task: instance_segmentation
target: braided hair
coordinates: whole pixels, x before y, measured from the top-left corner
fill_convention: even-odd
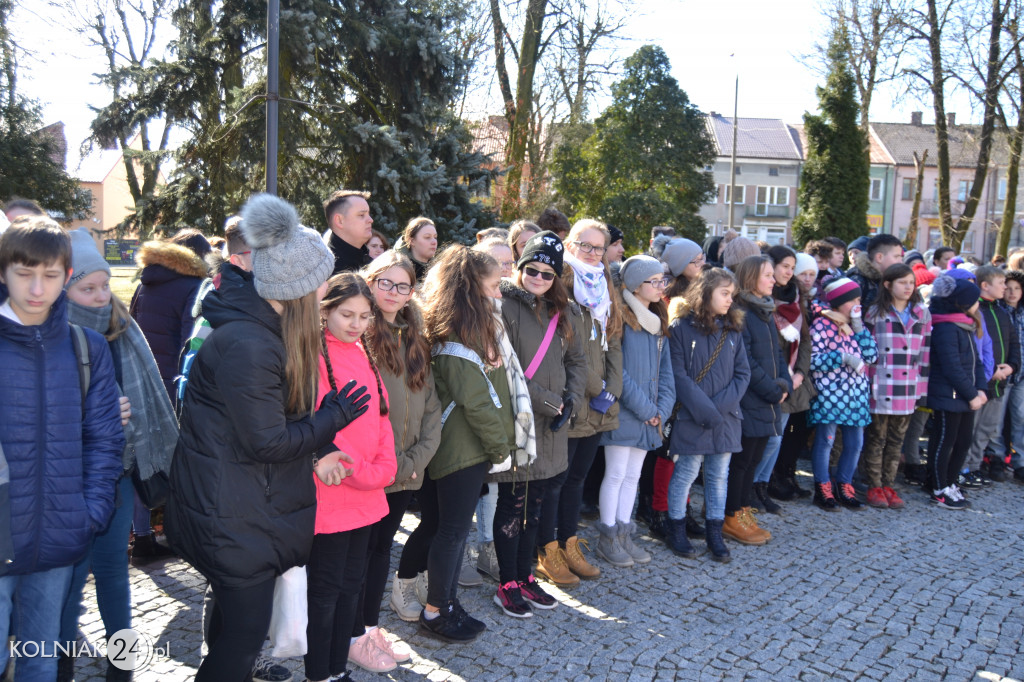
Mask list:
[[[321,351],[326,365],[328,380],[332,390],[338,390],[333,368],[328,350],[326,337],[327,331],[326,316],[339,305],[350,298],[361,295],[372,305],[373,301],[372,295],[366,282],[356,273],[341,273],[328,280],[328,290],[321,304],[322,321],[321,326]],[[376,381],[380,407],[380,415],[385,416],[389,414],[389,409],[383,391],[381,375],[371,355],[367,350],[366,338],[365,333],[360,338],[364,355],[367,359],[374,374]]]

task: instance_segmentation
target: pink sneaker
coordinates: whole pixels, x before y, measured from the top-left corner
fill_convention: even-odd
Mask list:
[[[373,673],[388,672],[398,667],[396,661],[390,655],[378,648],[369,634],[358,637],[350,647],[347,660],[354,665]]]
[[[411,649],[404,642],[398,641],[391,641],[387,635],[388,633],[381,628],[377,627],[367,633],[371,638],[377,648],[389,655],[397,663],[402,663],[410,661],[412,657]]]

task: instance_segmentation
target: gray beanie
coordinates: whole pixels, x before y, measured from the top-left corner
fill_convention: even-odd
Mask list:
[[[109,276],[111,272],[109,265],[97,249],[93,238],[87,228],[83,227],[69,232],[72,250],[72,276],[68,283],[68,286],[97,271],[102,270]]]
[[[702,249],[700,245],[686,238],[676,238],[669,242],[662,254],[661,259],[668,267],[670,272],[673,277],[678,277],[689,264],[702,253]]]
[[[751,256],[757,256],[761,255],[761,251],[757,244],[750,240],[744,237],[737,237],[724,246],[722,253],[722,262],[725,267],[732,270],[742,261]]]
[[[652,278],[664,276],[664,269],[661,262],[650,256],[638,255],[629,258],[622,265],[620,269],[620,278],[626,290],[633,292],[640,288],[643,282]]]
[[[291,204],[271,194],[255,194],[243,205],[241,229],[246,242],[252,250],[252,269],[256,291],[264,299],[281,301],[298,299],[314,291],[329,278],[334,268],[334,258],[318,233],[299,224],[297,212]]]

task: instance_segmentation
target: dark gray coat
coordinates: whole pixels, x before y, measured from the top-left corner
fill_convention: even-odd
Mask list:
[[[669,451],[671,455],[700,455],[738,452],[741,448],[743,413],[739,404],[750,381],[750,369],[741,333],[736,331],[723,331],[721,323],[713,334],[705,334],[695,325],[692,315],[674,321],[670,329],[669,340],[677,403],[679,407],[672,429]],[[727,338],[716,360],[700,383],[695,381],[711,357],[723,332]]]
[[[742,430],[745,437],[757,437],[781,435],[782,407],[780,403],[783,395],[792,392],[791,380],[779,340],[778,330],[771,312],[749,301],[745,294],[740,294],[735,303],[744,311],[743,340],[746,347],[751,376],[748,388],[741,402],[744,416]]]

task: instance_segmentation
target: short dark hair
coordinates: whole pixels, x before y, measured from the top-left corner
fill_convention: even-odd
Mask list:
[[[542,231],[549,230],[558,234],[564,232],[566,233],[572,228],[567,216],[555,207],[549,207],[541,213],[536,222]]]
[[[332,193],[323,204],[326,220],[329,227],[334,214],[344,209],[345,206],[351,197],[360,197],[368,201],[372,195],[368,192],[356,190],[341,189]]]
[[[1006,278],[1006,271],[999,267],[994,265],[983,265],[976,268],[974,272],[975,279],[979,287],[983,283],[990,283],[993,279],[1001,277]]]
[[[4,271],[13,264],[19,264],[30,267],[57,262],[61,264],[64,271],[71,269],[71,243],[69,234],[48,216],[21,216],[13,222],[0,239],[0,271]]]
[[[188,248],[200,258],[204,259],[212,250],[211,244],[201,232],[194,228],[183,228],[170,237],[169,242]]]
[[[1020,270],[1014,270],[1013,269],[1005,271],[1006,280],[1017,282],[1024,290],[1024,271]]]
[[[899,238],[891,234],[882,233],[874,236],[869,239],[866,249],[869,259],[873,259],[876,253],[888,248],[896,246],[903,248],[903,243]]]
[[[941,246],[936,248],[933,254],[932,259],[932,264],[937,264],[939,259],[946,253],[953,253],[955,256],[955,251],[952,247],[946,246]]]
[[[6,213],[13,209],[22,209],[32,215],[39,216],[46,216],[47,214],[37,202],[33,200],[24,198],[12,198],[3,206],[3,212]]]
[[[671,237],[676,237],[676,231],[674,227],[668,226],[655,226],[651,228],[651,239],[653,239],[660,235],[665,235]]]
[[[829,236],[824,238],[821,240],[831,244],[835,248],[842,249],[844,252],[847,248],[847,243],[841,239],[837,237],[833,236]]]
[[[240,216],[235,216],[227,221],[225,229],[225,237],[227,241],[227,248],[229,256],[238,254],[250,250],[241,228],[241,221]],[[235,217],[240,219],[234,220]]]

